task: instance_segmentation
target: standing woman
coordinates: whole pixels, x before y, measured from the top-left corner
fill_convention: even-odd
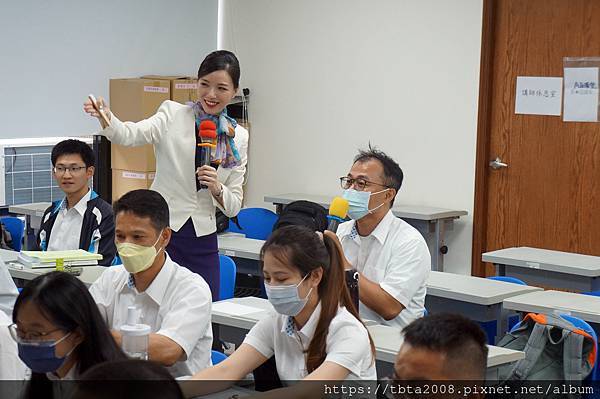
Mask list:
[[[167,200],[171,217],[170,224],[173,234],[167,250],[172,259],[177,263],[201,275],[210,286],[213,299],[218,299],[219,277],[219,266],[215,214],[215,206],[229,217],[235,216],[241,208],[243,193],[242,185],[247,164],[248,131],[227,115],[226,106],[235,95],[239,87],[240,69],[236,56],[228,51],[221,50],[210,53],[201,63],[198,73],[198,102],[186,106],[172,101],[165,101],[154,115],[137,123],[121,121],[112,114],[103,99],[98,98],[98,107],[104,111],[111,124],[107,126],[89,100],[84,103],[84,111],[99,119],[104,129],[100,133],[116,144],[127,146],[139,146],[153,143],[156,157],[156,176],[151,188],[161,194]],[[197,167],[197,148],[200,123],[210,119],[217,125],[217,147],[211,151],[211,166]]]

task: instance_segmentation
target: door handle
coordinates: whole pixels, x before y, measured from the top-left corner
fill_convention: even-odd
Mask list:
[[[490,161],[489,165],[492,169],[497,170],[503,168],[507,168],[508,166],[506,163],[502,162],[500,158],[498,157],[494,160]]]

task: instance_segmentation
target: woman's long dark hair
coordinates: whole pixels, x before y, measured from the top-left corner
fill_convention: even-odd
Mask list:
[[[322,238],[315,232],[304,226],[294,225],[280,228],[273,233],[261,249],[261,268],[265,253],[268,252],[282,263],[290,265],[298,270],[303,277],[320,267],[324,268],[318,288],[318,293],[321,303],[321,311],[314,335],[308,347],[306,365],[309,373],[318,368],[326,358],[326,340],[330,323],[337,314],[339,306],[343,306],[358,320],[362,323],[357,310],[352,300],[345,282],[345,273],[342,261],[342,254],[331,238],[326,235]],[[373,342],[369,334],[371,350],[374,358],[375,350]]]
[[[17,298],[13,311],[13,322],[17,322],[19,312],[23,304],[30,302],[34,303],[45,317],[59,328],[67,332],[77,331],[82,337],[82,342],[74,349],[73,354],[77,360],[76,371],[80,375],[90,368],[105,361],[122,360],[127,358],[115,341],[102,317],[94,300],[85,285],[78,279],[69,273],[61,272],[51,272],[35,278],[27,284]],[[31,381],[38,380],[46,375],[38,376],[34,374]]]

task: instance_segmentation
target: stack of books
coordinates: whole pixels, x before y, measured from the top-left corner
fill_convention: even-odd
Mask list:
[[[60,251],[20,251],[16,262],[30,268],[56,268],[57,264],[61,264],[66,267],[77,267],[98,265],[98,260],[102,260],[102,255],[88,252],[81,249],[76,250]]]

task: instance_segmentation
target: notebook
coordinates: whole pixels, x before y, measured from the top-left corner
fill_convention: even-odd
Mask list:
[[[80,266],[97,265],[99,260],[100,260],[104,257],[100,254],[96,254],[85,251],[81,249],[76,250],[60,251],[20,251],[17,262],[29,267],[34,268],[55,267],[57,259],[63,259],[64,265],[73,266]]]

